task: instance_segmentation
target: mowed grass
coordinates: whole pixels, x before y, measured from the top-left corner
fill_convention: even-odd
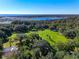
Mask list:
[[[32,32],[26,33],[27,35],[31,36],[32,33],[40,34],[39,35],[42,39],[48,41],[46,42],[50,43],[51,46],[55,45],[59,43],[64,43],[65,45],[68,41],[68,39],[63,35],[61,33],[50,30],[47,29],[43,31]]]
[[[57,43],[67,43],[68,41],[68,39],[63,35],[58,32],[56,32],[49,30],[46,30],[42,31],[38,31],[39,36],[43,38],[41,39],[43,39],[49,42],[51,46],[52,45],[53,45]]]

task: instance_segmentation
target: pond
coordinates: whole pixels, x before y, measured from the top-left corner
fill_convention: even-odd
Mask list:
[[[63,17],[40,17],[36,18],[32,18],[32,20],[56,20],[63,19]]]

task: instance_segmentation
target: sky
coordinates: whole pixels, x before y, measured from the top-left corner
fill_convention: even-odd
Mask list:
[[[79,0],[0,0],[0,14],[79,14]]]

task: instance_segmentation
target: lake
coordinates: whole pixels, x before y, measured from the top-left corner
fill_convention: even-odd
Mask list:
[[[41,17],[37,18],[32,18],[32,20],[56,20],[63,19],[63,17]]]

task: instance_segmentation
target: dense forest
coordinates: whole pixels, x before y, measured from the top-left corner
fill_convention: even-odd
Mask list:
[[[13,23],[9,24],[0,24],[0,59],[79,59],[79,17],[77,16],[69,16],[69,17],[57,20],[33,20],[29,21],[15,20],[11,22]]]

